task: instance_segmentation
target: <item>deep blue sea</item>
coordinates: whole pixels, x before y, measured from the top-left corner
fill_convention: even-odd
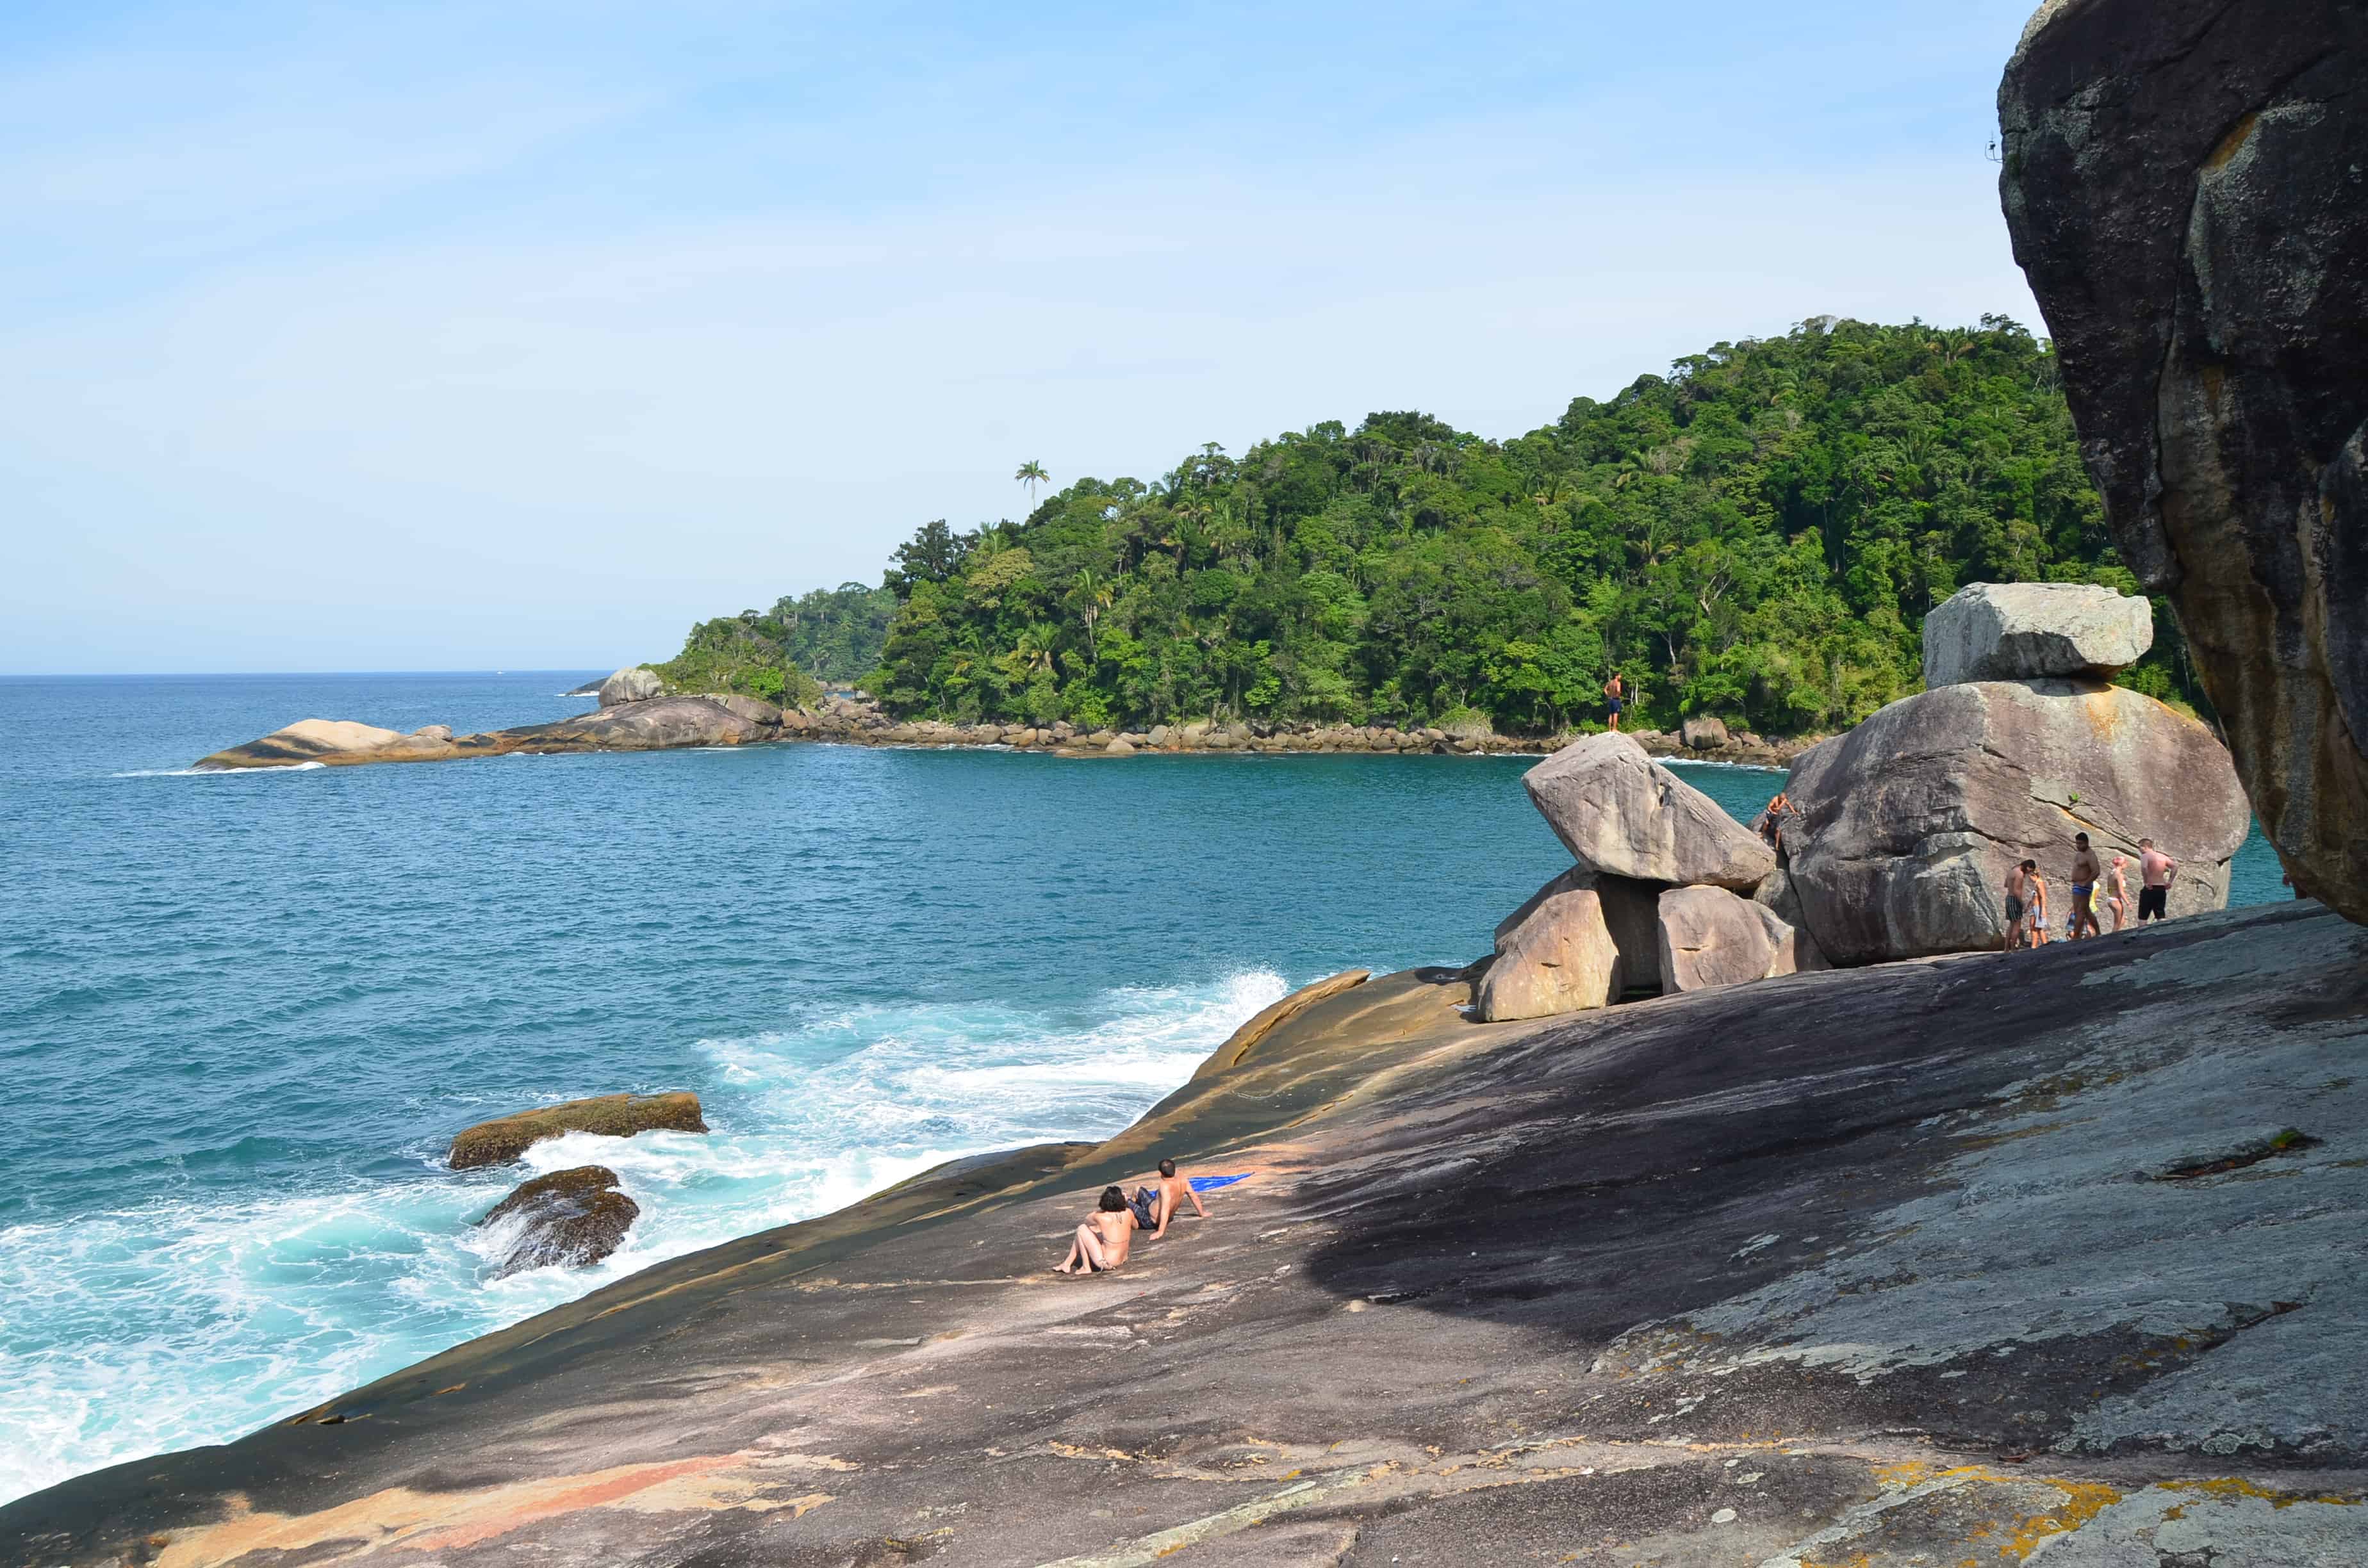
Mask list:
[[[0,1213],[0,1499],[156,1450],[222,1440],[671,1256],[837,1207],[946,1158],[1028,1142],[1110,1135],[1174,1087],[1245,1017],[1291,987],[1352,964],[1388,969],[1478,957],[1496,921],[1568,861],[1518,786],[1526,759],[1210,756],[1078,762],[1020,753],[807,745],[199,776],[193,758],[306,716],[485,729],[582,712],[581,672],[0,680],[0,1060],[12,1121]],[[643,1213],[625,1248],[601,1267],[490,1279],[470,1221],[525,1175],[597,1160],[616,1168]],[[451,1133],[474,1120],[562,1097],[680,1088],[701,1095],[712,1133],[552,1141],[518,1167],[451,1174],[439,1162]],[[1759,770],[1689,766],[1686,777],[1743,815],[1779,782]],[[2237,903],[2278,897],[2277,867],[2256,839],[2239,868]]]

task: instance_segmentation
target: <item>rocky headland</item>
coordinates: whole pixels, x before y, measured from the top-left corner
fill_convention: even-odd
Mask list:
[[[1478,727],[1399,729],[1386,726],[1295,725],[1202,719],[1139,731],[1081,730],[1064,722],[1042,724],[957,723],[896,719],[858,693],[831,693],[809,709],[789,708],[735,694],[670,694],[649,670],[629,667],[600,682],[597,712],[552,722],[457,736],[444,725],[405,733],[348,721],[308,719],[198,760],[199,768],[221,769],[441,761],[504,755],[647,750],[785,742],[818,742],[885,746],[978,746],[1042,751],[1074,757],[1120,757],[1143,754],[1294,753],[1546,755],[1562,747],[1572,736],[1509,737]],[[1787,765],[1821,737],[1770,740],[1708,720],[1693,720],[1678,735],[1648,731],[1633,737],[1654,755],[1774,767]]]

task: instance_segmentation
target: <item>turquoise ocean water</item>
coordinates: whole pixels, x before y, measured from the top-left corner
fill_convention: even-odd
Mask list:
[[[191,759],[307,715],[474,730],[559,717],[586,705],[558,694],[595,672],[0,680],[0,1054],[12,1120],[0,1243],[0,1500],[115,1460],[230,1437],[671,1256],[837,1207],[947,1157],[1030,1142],[1110,1135],[1174,1087],[1237,1022],[1292,986],[1355,963],[1383,969],[1478,957],[1495,922],[1568,861],[1518,787],[1526,759],[1215,756],[1085,763],[1015,753],[797,746],[201,776]],[[596,1160],[615,1167],[643,1212],[625,1249],[600,1267],[491,1280],[468,1223],[524,1175]],[[520,1168],[450,1174],[439,1155],[461,1125],[525,1106],[599,1092],[693,1088],[714,1131],[543,1143]],[[1778,782],[1759,770],[1689,766],[1686,777],[1742,815]],[[2257,839],[2239,864],[2237,903],[2278,897],[2277,866]]]

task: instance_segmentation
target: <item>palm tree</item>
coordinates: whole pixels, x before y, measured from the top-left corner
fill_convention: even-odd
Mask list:
[[[1050,476],[1038,460],[1030,460],[1019,466],[1015,474],[1015,482],[1022,483],[1028,487],[1032,509],[1036,486],[1050,482]]]

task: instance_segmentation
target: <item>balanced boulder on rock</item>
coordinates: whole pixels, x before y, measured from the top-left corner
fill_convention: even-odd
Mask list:
[[[627,1138],[644,1131],[708,1131],[696,1094],[679,1091],[648,1096],[619,1094],[569,1101],[518,1113],[472,1126],[455,1136],[447,1157],[450,1169],[465,1169],[515,1160],[534,1143],[573,1131]]]
[[[1579,739],[1528,771],[1522,781],[1533,803],[1582,867],[1611,875],[1672,884],[1710,884],[1748,893],[1774,867],[1774,854],[1764,841],[1734,821],[1713,801],[1654,761],[1633,738],[1614,732]]]
[[[1744,983],[1795,972],[1799,966],[1793,929],[1766,906],[1716,887],[1694,886],[1668,890],[1659,896],[1656,912],[1658,972],[1662,994],[1672,994]]]
[[[2134,858],[2126,878],[2135,892],[2136,840],[2146,836],[2182,864],[2169,900],[2172,916],[2225,906],[2230,861],[2249,831],[2250,813],[2226,750],[2204,726],[2135,691],[2091,684],[2038,681],[1946,685],[1889,705],[1852,730],[1816,747],[1794,764],[1785,790],[1797,813],[1785,827],[1790,887],[1815,942],[1829,960],[1845,965],[1998,947],[2004,926],[2002,881],[2011,864],[2036,859],[2063,908],[2075,835],[2086,831],[2101,860],[2117,852]]]
[[[1923,627],[1923,676],[1927,688],[1975,681],[2078,677],[2104,679],[2136,663],[2153,644],[2152,611],[2146,600],[2095,585],[2035,583],[1967,585],[1929,613]]]
[[[637,1203],[618,1189],[618,1174],[605,1166],[586,1165],[551,1173],[521,1184],[476,1222],[480,1230],[514,1221],[519,1227],[493,1269],[495,1278],[536,1267],[553,1266],[580,1267],[602,1260],[616,1250],[640,1212]]]
[[[1495,955],[1474,989],[1474,1016],[1484,1023],[1531,1018],[1605,1006],[1631,988],[1651,989],[1657,972],[1653,920],[1656,887],[1575,867],[1546,884],[1497,927]]]

